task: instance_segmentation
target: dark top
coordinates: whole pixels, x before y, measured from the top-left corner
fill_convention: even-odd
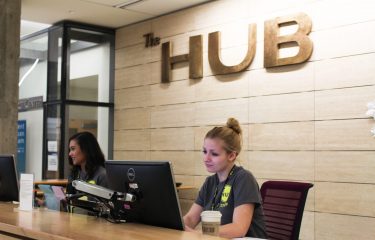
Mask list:
[[[255,205],[254,211],[250,227],[246,235],[248,237],[267,238],[266,230],[265,226],[263,209],[261,203],[261,197],[258,184],[253,175],[242,167],[233,166],[232,172],[228,177],[226,181],[220,182],[217,174],[207,177],[205,182],[199,192],[199,194],[195,202],[206,210],[217,210],[221,212],[222,216],[221,221],[221,225],[232,223],[234,208],[241,205],[250,203]]]
[[[89,179],[86,173],[79,171],[78,176],[78,177],[73,178],[73,176],[69,176],[68,180],[67,193],[71,193],[71,194],[75,193],[75,189],[71,186],[72,181],[75,180],[80,180],[85,181],[92,184],[100,185],[100,186],[108,188],[108,181],[107,177],[106,170],[103,166],[99,166],[95,172],[92,178]]]

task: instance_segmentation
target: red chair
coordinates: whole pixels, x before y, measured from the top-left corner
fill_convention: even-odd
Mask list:
[[[298,240],[299,235],[304,209],[306,200],[309,189],[314,185],[310,183],[291,182],[283,181],[268,181],[263,183],[260,190],[263,201],[263,207],[265,216],[266,228],[268,239],[287,240]]]

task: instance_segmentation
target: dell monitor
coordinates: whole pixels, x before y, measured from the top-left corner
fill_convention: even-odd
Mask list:
[[[172,169],[171,163],[166,161],[122,161],[108,160],[106,164],[107,175],[109,183],[109,188],[115,191],[126,193],[134,193],[138,200],[131,206],[125,204],[123,209],[125,213],[126,221],[135,222],[156,226],[180,230],[184,229],[182,217]],[[138,192],[133,191],[135,186]]]
[[[17,175],[14,157],[13,155],[0,155],[0,201],[18,201],[19,197],[19,188]]]

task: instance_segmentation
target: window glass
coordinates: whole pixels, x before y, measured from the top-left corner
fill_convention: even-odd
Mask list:
[[[20,66],[19,77],[20,75],[19,84],[19,99],[23,99],[27,98],[43,96],[43,101],[47,100],[46,99],[47,69],[48,60],[47,62],[48,39],[48,32],[40,35],[21,41],[20,50]]]
[[[67,90],[67,99],[72,100],[90,101],[99,102],[109,102],[110,64],[110,44],[108,35],[74,28],[69,31],[69,36],[71,37],[70,44],[70,60],[69,79]]]
[[[57,28],[49,30],[49,43],[48,48],[49,46],[48,55],[48,83],[47,87],[48,89],[48,93],[47,100],[50,101],[57,100],[61,100],[61,86],[62,52],[62,28]]]
[[[46,151],[46,155],[47,153],[46,160],[47,158],[46,165],[45,178],[50,179],[55,179],[59,178],[59,168],[60,170],[59,161],[60,151],[59,145],[61,141],[61,123],[62,123],[60,111],[61,105],[59,104],[49,105],[46,109],[46,116],[47,114],[46,122]]]
[[[18,119],[26,122],[26,137],[25,150],[22,155],[20,151],[17,154],[17,166],[24,166],[23,171],[34,173],[35,179],[39,181],[42,177],[42,157],[43,127],[43,101],[46,101],[47,72],[47,67],[48,63],[47,59],[48,47],[48,33],[46,32],[33,37],[29,37],[21,41],[20,46],[20,57],[19,61],[20,65],[19,72],[19,96]]]
[[[68,176],[70,170],[68,160],[68,139],[73,135],[79,132],[86,131],[93,133],[96,137],[103,152],[107,159],[108,153],[108,135],[109,113],[109,107],[94,107],[74,105],[67,105],[66,111],[67,115],[68,128],[67,132],[66,141],[66,155],[65,172]]]

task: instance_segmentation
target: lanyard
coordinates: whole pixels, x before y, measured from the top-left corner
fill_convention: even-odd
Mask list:
[[[217,183],[215,190],[211,205],[211,210],[214,211],[212,210],[217,210],[219,207],[221,202],[221,198],[220,197],[220,201],[216,201],[216,200],[218,193],[218,187],[220,183],[218,185]],[[223,188],[221,191],[222,192],[221,196],[223,193],[223,189],[224,191],[225,186],[228,182],[229,179],[232,174],[233,176],[235,165],[231,168],[231,170],[229,174],[224,183]]]

